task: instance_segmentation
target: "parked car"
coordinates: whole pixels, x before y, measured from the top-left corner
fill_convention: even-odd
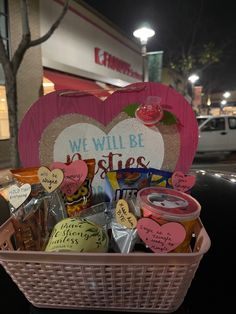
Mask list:
[[[199,129],[199,140],[198,144],[197,153],[212,152],[229,152],[236,151],[236,116],[228,115],[224,115],[220,116],[198,116],[197,118]]]

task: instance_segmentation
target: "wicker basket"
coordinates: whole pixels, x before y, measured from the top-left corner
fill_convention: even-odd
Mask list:
[[[193,252],[189,253],[170,253],[166,254],[144,253],[119,254],[115,253],[104,254],[70,253],[54,253],[23,251],[14,251],[11,241],[15,231],[10,219],[0,227],[0,262],[12,279],[30,302],[36,307],[45,308],[56,308],[104,310],[165,313],[170,313],[179,308],[183,301],[203,255],[207,252],[210,246],[210,240],[200,220],[195,229],[196,240]]]

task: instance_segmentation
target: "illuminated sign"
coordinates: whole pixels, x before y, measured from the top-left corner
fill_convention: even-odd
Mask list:
[[[132,69],[130,64],[116,57],[101,49],[96,47],[95,50],[95,63],[106,67],[113,70],[121,73],[134,78],[138,80],[142,80],[142,75],[136,72]]]

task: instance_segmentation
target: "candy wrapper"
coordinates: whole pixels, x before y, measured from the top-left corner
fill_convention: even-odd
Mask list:
[[[139,190],[150,185],[150,178],[151,180],[149,169],[139,168],[127,168],[108,172],[105,179],[105,191],[108,196],[110,200],[129,199],[135,198]]]
[[[109,229],[110,222],[108,213],[111,205],[109,202],[102,202],[85,209],[84,210],[79,212],[78,217],[78,218],[87,220],[93,222],[107,230]]]
[[[112,233],[111,242],[111,246],[113,251],[121,253],[129,253],[133,251],[135,245],[139,239],[136,227],[137,220],[140,216],[140,210],[136,203],[136,199],[124,200],[122,199],[117,202],[113,202],[111,207],[108,213],[109,213],[110,226]]]

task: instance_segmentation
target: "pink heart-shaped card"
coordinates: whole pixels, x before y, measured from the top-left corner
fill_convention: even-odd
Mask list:
[[[51,169],[60,169],[63,171],[64,175],[64,180],[63,180],[60,188],[64,194],[65,193],[67,195],[71,195],[76,192],[81,185],[82,185],[86,178],[88,172],[88,168],[86,162],[82,160],[76,160],[69,164],[67,164],[60,162],[53,162],[50,166]]]
[[[162,84],[150,82],[151,83],[135,83],[116,91],[104,101],[92,95],[75,92],[54,92],[42,97],[32,105],[24,117],[19,129],[19,151],[21,161],[24,167],[48,165],[55,161],[66,162],[67,157],[79,153],[83,160],[92,158],[96,160],[95,176],[93,180],[93,193],[104,191],[104,179],[108,171],[124,168],[134,167],[145,168],[149,167],[171,171],[181,171],[185,173],[190,169],[198,143],[198,127],[195,115],[190,105],[181,94],[177,93],[174,89]],[[149,96],[157,96],[160,100],[160,107],[169,114],[164,115],[165,124],[160,120],[156,125],[148,126],[136,119],[134,108],[137,108],[137,104],[143,104]],[[177,123],[171,123],[169,117],[176,117]]]
[[[177,190],[182,192],[186,192],[190,190],[194,185],[196,181],[196,177],[192,175],[186,175],[183,173],[179,171],[175,171],[177,172],[174,172],[171,179],[172,181],[173,188]]]
[[[146,218],[141,218],[138,222],[137,227],[138,233],[140,237],[144,242],[153,252],[158,253],[166,253],[172,251],[179,245],[184,241],[186,234],[185,228],[179,223],[173,222],[169,222],[165,224],[160,225],[152,219]]]

